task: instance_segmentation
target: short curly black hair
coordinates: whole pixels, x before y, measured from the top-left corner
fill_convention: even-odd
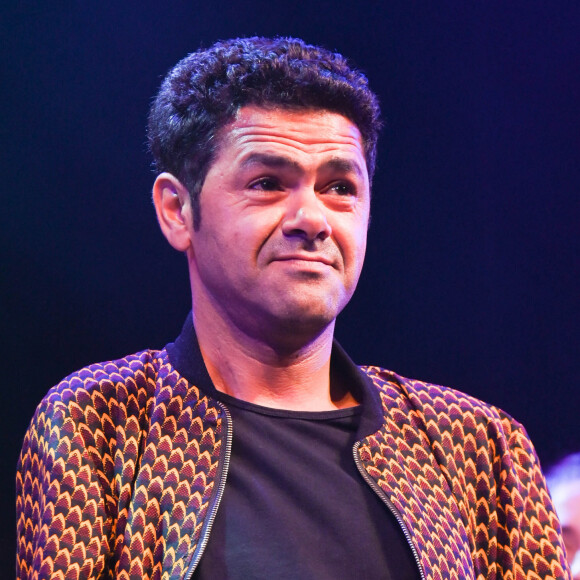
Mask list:
[[[343,56],[294,38],[273,38],[253,37],[232,39],[218,42],[209,48],[192,53],[180,61],[166,76],[150,110],[148,132],[149,145],[157,172],[167,171],[175,175],[189,191],[195,209],[199,209],[198,200],[205,178],[219,146],[218,131],[233,120],[238,110],[246,105],[295,109],[320,109],[342,114],[357,126],[361,134],[370,180],[374,174],[378,133],[381,126],[378,98],[369,88],[367,79],[363,73],[350,67]]]

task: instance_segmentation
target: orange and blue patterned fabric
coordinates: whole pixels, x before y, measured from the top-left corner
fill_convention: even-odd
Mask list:
[[[190,576],[192,564],[198,561],[223,480],[228,446],[228,417],[224,406],[174,368],[167,350],[148,350],[116,361],[92,365],[73,374],[51,389],[39,406],[25,437],[17,474],[18,579],[178,579]],[[569,579],[560,529],[535,452],[522,426],[501,411],[455,390],[403,378],[376,366],[357,369],[369,391],[364,399],[376,402],[382,418],[380,428],[357,443],[355,450],[373,488],[396,507],[418,555],[422,574],[429,580],[457,579],[500,580]]]

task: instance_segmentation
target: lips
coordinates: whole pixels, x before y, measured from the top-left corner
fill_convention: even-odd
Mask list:
[[[321,263],[328,266],[334,266],[334,260],[330,259],[324,255],[316,254],[303,254],[287,254],[275,256],[271,261],[301,261],[317,263]]]

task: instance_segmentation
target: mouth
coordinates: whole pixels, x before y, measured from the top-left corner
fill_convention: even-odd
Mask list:
[[[304,254],[301,253],[297,254],[287,254],[276,256],[271,261],[290,262],[307,262],[313,264],[322,264],[322,265],[334,267],[334,261],[323,255],[319,254]]]

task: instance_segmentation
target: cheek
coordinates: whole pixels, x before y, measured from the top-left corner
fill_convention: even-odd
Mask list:
[[[364,260],[366,252],[369,225],[370,213],[369,214],[370,209],[367,203],[365,207],[362,218],[359,221],[357,225],[357,240],[358,252],[360,264],[360,268],[362,268],[362,264]]]
[[[366,230],[363,236],[362,234],[358,243],[358,247],[356,261],[356,274],[357,282],[360,275],[363,267],[366,251]]]
[[[345,255],[352,263],[347,266],[360,269],[366,253],[367,235],[367,224],[360,221],[353,223],[348,223],[342,224],[340,231],[342,236],[337,235],[337,241],[342,247]]]
[[[363,227],[361,227],[357,233],[357,241],[358,253],[361,261],[363,261],[366,253],[367,242],[368,228],[368,222],[366,222]]]
[[[261,208],[252,208],[255,209],[237,223],[236,228],[236,234],[235,238],[238,243],[243,245],[242,248],[246,255],[251,255],[256,259],[264,247],[268,248],[282,235],[280,225],[283,220],[284,213],[281,209],[273,207],[263,207]]]

